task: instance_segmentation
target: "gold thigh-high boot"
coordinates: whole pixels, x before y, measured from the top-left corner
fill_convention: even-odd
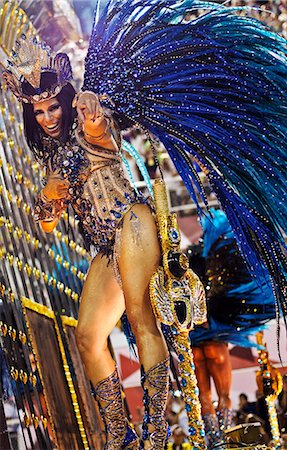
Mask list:
[[[144,449],[161,450],[165,448],[166,443],[168,436],[168,425],[165,419],[165,413],[168,394],[169,382],[169,357],[163,361],[154,366],[146,372],[142,369],[142,375],[141,379],[144,392],[144,403],[145,411],[143,423],[143,430],[141,448]]]
[[[139,450],[139,439],[134,430],[130,426],[126,417],[123,401],[121,387],[117,368],[109,377],[108,377],[98,383],[94,389],[94,394],[99,405],[101,416],[105,425],[106,437],[106,442],[104,450]]]

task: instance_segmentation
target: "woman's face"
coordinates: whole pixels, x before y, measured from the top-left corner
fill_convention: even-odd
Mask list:
[[[62,113],[62,109],[60,104],[56,97],[41,102],[37,102],[33,104],[34,112],[36,120],[45,133],[46,134],[54,138],[58,138],[60,136],[61,132]]]

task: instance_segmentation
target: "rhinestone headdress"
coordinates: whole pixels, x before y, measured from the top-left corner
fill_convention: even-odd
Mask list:
[[[18,100],[27,103],[33,103],[46,100],[57,95],[68,82],[72,80],[72,71],[68,55],[64,53],[52,53],[51,48],[44,42],[39,42],[36,37],[27,38],[23,33],[20,38],[16,43],[15,48],[12,52],[12,57],[8,62],[7,70],[3,73],[3,77],[9,87]],[[57,81],[47,89],[42,91],[40,84],[42,72],[50,72],[57,75]],[[23,92],[22,84],[25,79],[34,88],[36,93],[33,95],[28,95]]]

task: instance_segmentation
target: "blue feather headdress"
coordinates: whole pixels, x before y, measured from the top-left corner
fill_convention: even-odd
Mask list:
[[[266,275],[258,279],[252,278],[238,251],[232,230],[226,216],[223,211],[211,209],[211,217],[203,217],[203,239],[204,243],[202,255],[205,261],[202,279],[206,288],[207,297],[208,327],[197,327],[189,333],[192,346],[198,346],[201,342],[213,340],[227,342],[242,346],[249,346],[256,345],[249,341],[248,336],[252,335],[264,328],[264,324],[275,317],[275,309],[274,298],[271,286]],[[192,267],[196,272],[198,265],[198,257],[192,260]]]
[[[263,276],[268,269],[277,305],[277,317],[282,312],[287,316],[286,247],[281,231],[286,229],[287,208],[286,193],[287,78],[286,41],[257,20],[236,15],[237,8],[230,8],[210,2],[187,1],[153,0],[115,0],[109,2],[101,14],[96,14],[87,57],[83,90],[91,90],[107,97],[123,123],[132,122],[153,133],[162,141],[193,198],[197,188],[207,207],[204,189],[193,167],[191,156],[196,159],[207,174],[209,182],[229,220],[243,254],[253,274]],[[188,8],[209,8],[205,13],[187,24],[182,24],[178,18]]]

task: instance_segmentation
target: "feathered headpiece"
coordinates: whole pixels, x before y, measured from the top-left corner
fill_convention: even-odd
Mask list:
[[[60,53],[56,54],[52,53],[51,48],[44,42],[39,42],[36,37],[28,38],[22,33],[20,40],[16,42],[15,49],[12,50],[12,57],[8,62],[7,70],[3,73],[3,77],[9,87],[18,100],[27,103],[33,103],[43,101],[57,95],[66,84],[72,80],[72,71],[68,55],[64,53]],[[56,74],[57,81],[47,89],[42,90],[41,85],[41,76],[43,72],[50,72]],[[25,79],[37,92],[33,95],[24,94],[22,84]]]

